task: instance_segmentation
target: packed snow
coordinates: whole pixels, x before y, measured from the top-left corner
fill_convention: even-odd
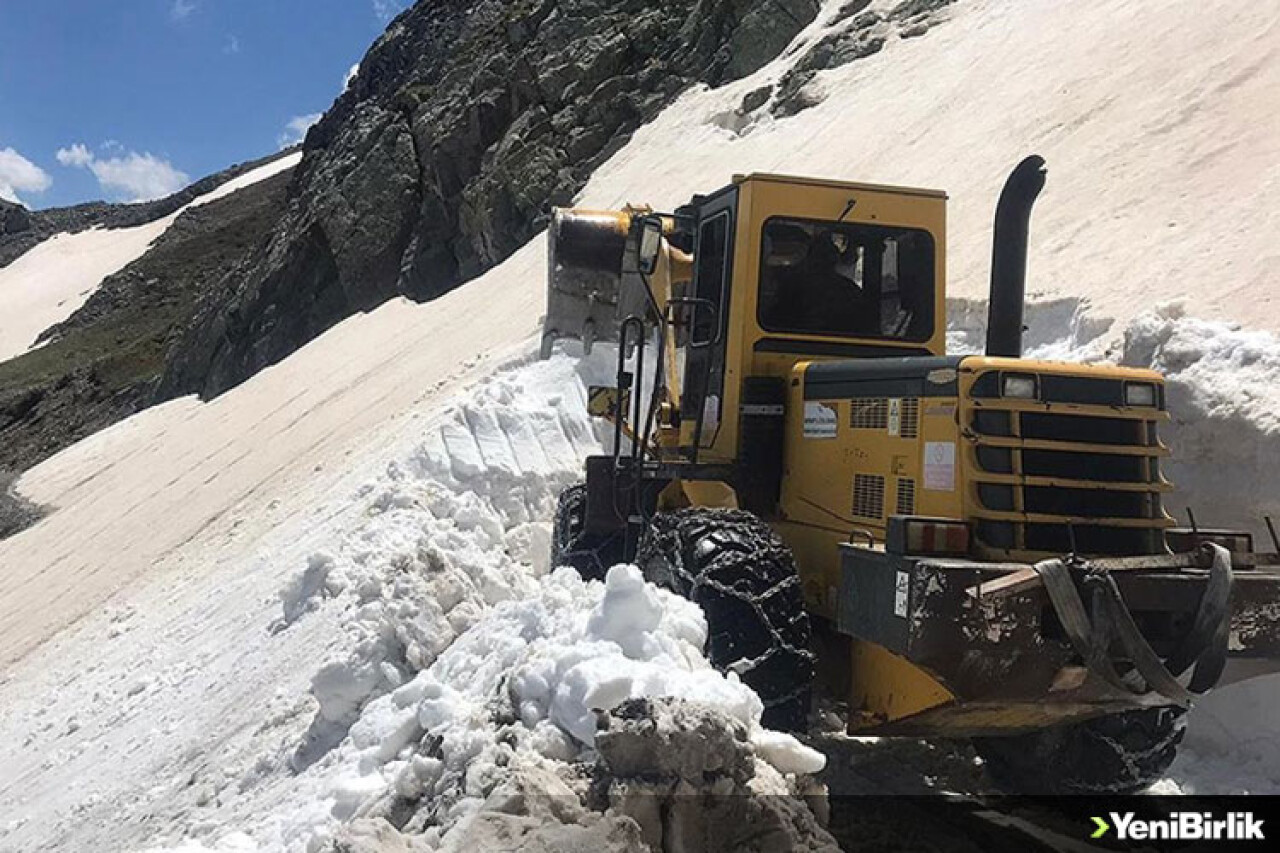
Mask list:
[[[42,332],[67,319],[86,303],[103,280],[141,257],[187,209],[208,203],[296,166],[302,157],[299,151],[252,170],[199,197],[168,216],[140,226],[118,229],[95,228],[73,234],[61,233],[46,239],[0,270],[0,361],[10,359],[31,349]]]
[[[494,271],[426,306],[397,301],[343,323],[288,359],[208,404],[185,398],[148,411],[74,446],[25,475],[21,490],[57,512],[0,548],[0,849],[304,850],[395,797],[431,792],[423,839],[448,848],[512,764],[555,768],[590,755],[596,707],[627,696],[671,692],[707,700],[750,729],[753,751],[785,772],[812,772],[823,758],[758,726],[758,701],[740,683],[710,671],[698,648],[705,628],[696,609],[644,584],[625,565],[597,584],[545,565],[551,500],[602,440],[584,414],[583,386],[612,376],[612,366],[562,353],[544,364],[533,360],[546,257],[538,240]],[[945,187],[952,193],[949,269],[955,295],[950,340],[959,351],[980,335],[991,210],[1007,169],[1032,149],[1048,158],[1051,178],[1033,219],[1030,280],[1041,302],[1028,313],[1030,354],[1155,366],[1169,374],[1171,476],[1205,524],[1251,524],[1275,509],[1278,343],[1274,285],[1276,213],[1266,202],[1277,179],[1277,63],[1270,58],[1279,12],[1264,4],[1006,0],[962,0],[923,36],[890,40],[880,53],[819,75],[813,85],[826,101],[791,118],[734,114],[744,94],[777,79],[805,47],[829,32],[841,2],[831,2],[785,57],[738,84],[688,92],[598,170],[580,199],[593,207],[645,201],[667,209],[744,171],[761,170]],[[1158,791],[1280,793],[1280,732],[1269,722],[1279,688],[1273,677],[1227,687],[1198,703],[1183,753]]]

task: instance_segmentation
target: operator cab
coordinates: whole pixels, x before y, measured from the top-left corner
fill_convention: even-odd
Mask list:
[[[726,377],[784,380],[798,360],[939,355],[945,350],[945,194],[938,191],[752,173],[709,195],[696,197],[677,212],[677,241],[694,255],[687,334],[680,335],[682,446],[705,459],[734,459],[738,449],[736,415],[741,406],[759,403],[738,398],[743,384],[763,387],[762,382],[726,382]]]

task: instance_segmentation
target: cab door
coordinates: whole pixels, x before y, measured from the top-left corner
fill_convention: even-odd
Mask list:
[[[735,186],[709,200],[700,208],[694,247],[694,274],[686,313],[688,328],[681,338],[679,355],[683,357],[684,369],[681,403],[682,425],[681,446],[689,458],[696,458],[699,450],[713,444],[724,420],[724,386],[727,334],[731,295],[732,263],[738,208],[738,190]]]

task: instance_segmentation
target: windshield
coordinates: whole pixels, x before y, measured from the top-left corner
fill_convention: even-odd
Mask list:
[[[923,341],[931,336],[933,328],[934,241],[925,230],[850,223],[837,223],[773,217],[764,224],[758,316],[761,325],[766,331]]]

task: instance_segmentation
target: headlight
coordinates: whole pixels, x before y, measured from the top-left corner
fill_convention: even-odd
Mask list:
[[[1002,396],[1007,398],[1026,399],[1036,399],[1036,377],[1031,375],[1005,374],[1002,378]]]
[[[1125,387],[1125,396],[1126,404],[1130,406],[1152,407],[1156,406],[1156,389],[1153,384],[1143,383],[1128,383]]]

